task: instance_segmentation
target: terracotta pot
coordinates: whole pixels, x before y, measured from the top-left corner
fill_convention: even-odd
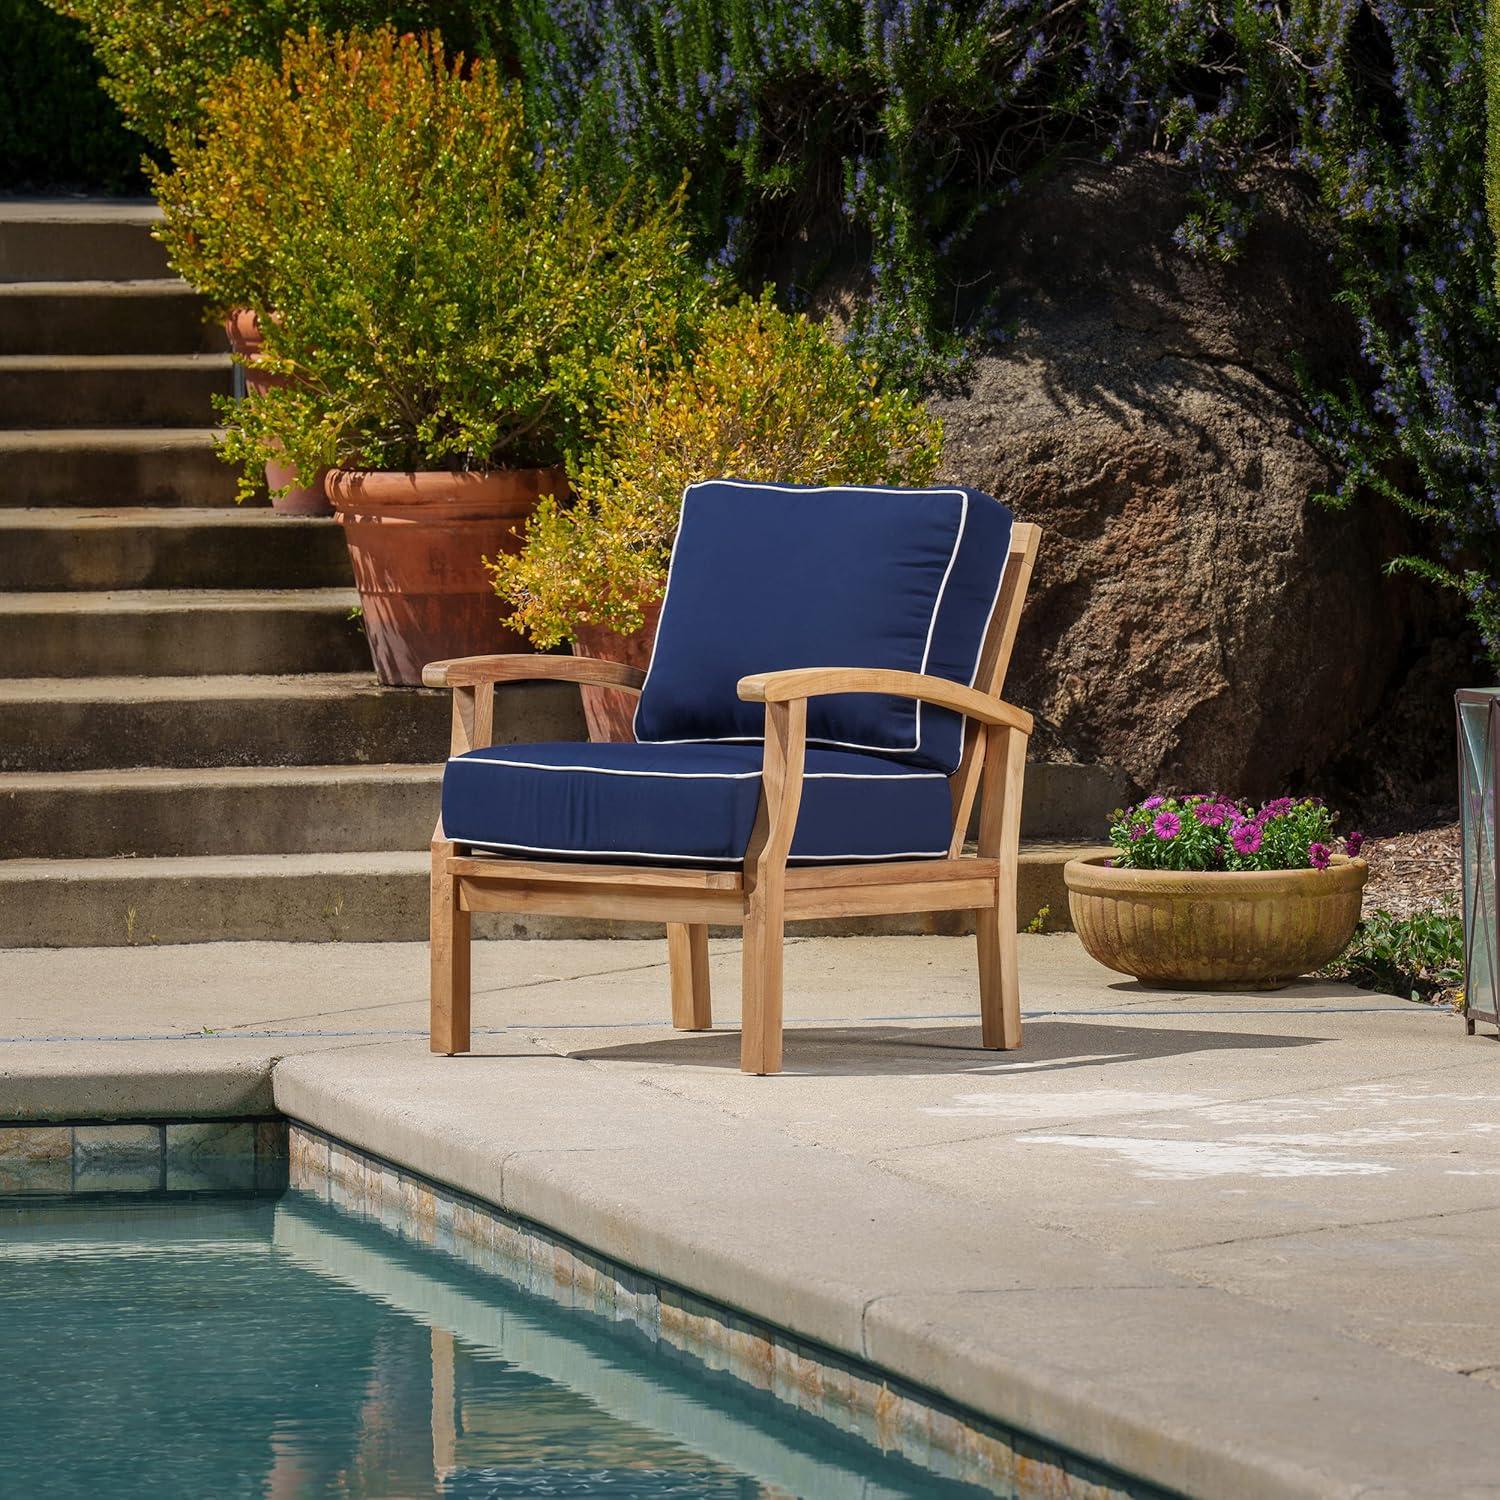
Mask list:
[[[1106,854],[1069,861],[1064,870],[1073,925],[1089,954],[1110,969],[1134,976],[1149,988],[1273,990],[1334,960],[1347,945],[1358,922],[1367,867],[1363,860],[1336,856],[1329,869],[1256,872],[1188,872],[1115,868]]]
[[[233,353],[245,359],[244,375],[246,395],[257,395],[273,387],[287,384],[287,377],[264,374],[254,368],[263,345],[263,338],[256,312],[248,309],[235,309],[224,321],[223,325]],[[294,487],[281,496],[274,493],[296,476],[290,465],[270,461],[265,467],[267,487],[272,492],[271,505],[277,513],[295,515],[325,515],[333,513],[325,492],[327,469],[319,470],[312,485]]]
[[[364,613],[364,623],[379,681],[392,685],[419,685],[424,664],[450,657],[530,649],[522,638],[501,625],[502,609],[481,558],[519,549],[524,523],[542,495],[567,493],[566,474],[559,468],[474,473],[329,471],[325,489],[345,532]]]
[[[627,637],[598,625],[580,625],[574,630],[573,654],[579,657],[610,660],[646,669],[649,665],[661,607],[658,603],[645,608],[645,622],[640,630]],[[591,742],[634,742],[633,721],[638,695],[585,684],[580,691]]]

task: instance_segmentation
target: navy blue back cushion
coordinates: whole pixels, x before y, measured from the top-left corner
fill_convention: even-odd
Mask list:
[[[1006,560],[1012,519],[1005,505],[977,491],[946,487],[918,490],[854,486],[815,487],[711,480],[687,489],[654,651],[634,722],[638,741],[655,743],[759,740],[764,734],[764,705],[739,701],[735,684],[746,675],[803,666],[868,667],[923,672],[972,685]],[[962,719],[951,712],[884,695],[848,694],[816,699],[809,704],[808,743],[877,753],[951,773],[962,755]]]

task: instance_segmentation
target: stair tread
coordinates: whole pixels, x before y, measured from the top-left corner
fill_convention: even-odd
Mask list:
[[[11,373],[19,374],[57,372],[146,370],[160,372],[183,370],[218,369],[227,370],[233,367],[233,357],[227,353],[188,353],[184,354],[34,354],[0,355],[0,374]]]
[[[383,876],[402,875],[426,876],[430,860],[429,851],[421,850],[264,854],[146,856],[59,859],[27,858],[0,860],[0,883],[66,878],[148,880],[164,877],[228,875],[239,877],[332,873],[345,876],[363,874]]]
[[[40,196],[0,199],[0,223],[114,223],[153,227],[163,221],[164,215],[160,207],[150,198],[64,198]]]
[[[71,535],[79,531],[195,531],[206,526],[217,531],[276,531],[280,529],[339,526],[334,516],[289,516],[265,504],[255,505],[101,505],[93,511],[83,505],[0,505],[0,533],[18,531],[59,531]]]
[[[198,296],[191,286],[179,277],[66,280],[39,280],[19,282],[0,282],[0,299],[66,296],[117,298],[121,296],[168,297]]]
[[[345,673],[306,673],[271,675],[220,675],[181,677],[135,676],[77,678],[0,678],[0,703],[69,702],[174,702],[240,700],[284,701],[295,698],[311,700],[344,698],[353,695],[375,695],[415,699],[437,695],[443,690],[381,686],[370,671]]]
[[[0,507],[0,532],[35,530],[62,532],[157,529],[184,531],[207,527],[218,530],[305,528],[330,528],[339,524],[332,516],[282,514],[265,504],[229,507],[149,506],[123,507],[101,506],[96,512],[81,508],[47,507]]]
[[[60,615],[137,613],[172,614],[209,609],[227,612],[262,612],[296,610],[346,612],[359,604],[357,590],[340,586],[278,589],[183,589],[175,588],[84,591],[0,592],[0,615]]]
[[[165,449],[213,449],[220,432],[212,424],[195,427],[89,427],[0,429],[0,456],[39,451],[88,449],[141,451],[153,454]]]
[[[352,781],[371,783],[396,782],[411,784],[435,783],[441,776],[442,764],[350,763],[340,764],[183,768],[162,766],[72,771],[0,771],[0,799],[23,792],[68,791],[83,793],[98,790],[176,789],[189,790],[195,787],[274,786],[288,787],[345,783]]]

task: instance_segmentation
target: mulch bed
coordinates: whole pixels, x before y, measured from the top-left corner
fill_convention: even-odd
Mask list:
[[[1361,852],[1371,867],[1363,902],[1366,914],[1380,909],[1402,917],[1458,902],[1461,888],[1461,865],[1459,823],[1445,822],[1410,832],[1400,832],[1368,839]]]

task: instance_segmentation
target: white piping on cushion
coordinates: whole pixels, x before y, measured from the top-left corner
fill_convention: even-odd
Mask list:
[[[652,777],[664,779],[710,779],[715,780],[762,779],[763,771],[757,770],[737,773],[678,772],[624,769],[576,765],[553,765],[472,754],[449,757],[449,765],[457,762],[501,765],[526,770],[567,772],[634,777]],[[834,779],[889,781],[904,779],[948,779],[948,773],[933,771],[929,772],[854,773],[820,772],[804,773],[803,780]],[[704,742],[674,742],[664,743],[705,743]]]
[[[903,491],[893,487],[850,485],[811,486],[717,479],[696,482],[684,487],[682,517],[669,561],[668,576],[658,620],[665,618],[672,573],[686,520],[686,501],[691,490],[699,485],[715,484],[754,489],[770,489],[802,493],[903,493],[914,496],[957,495],[961,501],[960,521],[952,551],[933,605],[921,667],[925,671],[932,638],[949,577],[966,528],[968,509],[968,492],[962,489],[946,487]],[[915,754],[921,751],[921,703],[919,699],[915,704],[914,725],[917,742],[911,747],[884,746],[810,737],[806,743],[890,754]],[[720,737],[640,741],[652,744],[728,743],[761,743],[764,737]],[[655,659],[660,633],[660,627],[632,718],[633,734]]]

